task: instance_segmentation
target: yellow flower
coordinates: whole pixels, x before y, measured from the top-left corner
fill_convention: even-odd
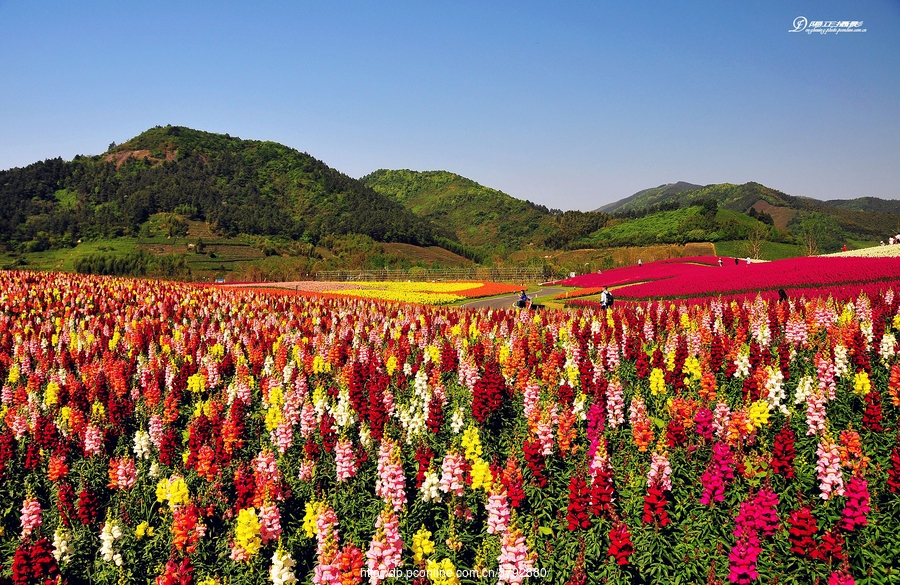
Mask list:
[[[317,534],[317,518],[322,506],[322,503],[311,502],[307,502],[305,506],[305,513],[303,521],[303,529],[307,538],[311,538]]]
[[[149,526],[149,522],[143,521],[145,522],[140,523],[135,530],[135,536],[138,540],[142,538],[147,534],[147,530]]]
[[[695,356],[689,356],[685,361],[683,372],[685,376],[691,378],[691,382],[698,381],[702,378],[702,373],[699,359]]]
[[[187,389],[192,392],[197,393],[203,392],[206,388],[206,377],[203,375],[198,373],[193,375],[188,378],[187,383]]]
[[[474,461],[479,458],[483,451],[480,441],[478,430],[474,426],[470,426],[464,431],[461,442],[465,450],[465,458],[470,461]]]
[[[156,490],[157,501],[160,502],[168,501],[170,508],[188,504],[190,501],[190,495],[185,480],[179,476],[174,476],[168,479],[164,478],[158,482]]]
[[[50,381],[45,389],[44,398],[44,405],[51,406],[57,404],[58,400],[58,393],[60,388],[58,383],[54,381]]]
[[[854,375],[854,385],[853,389],[854,393],[861,397],[866,396],[871,390],[871,382],[868,375],[865,371],[861,371]]]
[[[393,375],[393,373],[397,370],[398,366],[398,361],[395,356],[391,355],[388,359],[386,364],[386,368],[389,376]]]
[[[769,421],[769,406],[767,402],[763,400],[759,400],[751,405],[748,412],[749,419],[754,428],[758,428],[764,425],[767,425]]]
[[[653,368],[650,374],[650,389],[653,395],[655,396],[659,394],[666,394],[665,376],[663,372],[660,368]]]
[[[106,410],[103,404],[99,402],[94,402],[92,406],[92,415],[96,418],[101,418],[106,414]]]
[[[238,513],[237,524],[235,535],[235,544],[245,551],[249,556],[253,556],[260,551],[262,544],[260,536],[260,523],[258,517],[254,508],[244,508]]]
[[[488,463],[479,458],[473,462],[471,470],[472,484],[472,489],[477,489],[482,488],[489,492],[493,479]]]
[[[265,423],[267,431],[274,431],[282,420],[282,407],[284,403],[283,392],[280,386],[277,385],[269,389],[269,407],[266,412]]]
[[[426,570],[428,578],[433,585],[459,585],[460,582],[457,576],[455,567],[449,558],[445,558],[439,562],[428,560]]]
[[[414,554],[414,559],[417,564],[422,562],[423,559],[434,552],[434,542],[430,538],[433,534],[423,526],[414,536],[413,539],[412,549]]]

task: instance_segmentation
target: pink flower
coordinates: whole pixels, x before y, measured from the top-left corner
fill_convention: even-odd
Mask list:
[[[278,508],[274,503],[261,506],[259,515],[260,521],[260,536],[264,545],[279,538],[282,532],[282,528],[280,522],[280,514]]]
[[[816,452],[818,457],[817,468],[817,476],[820,482],[821,498],[827,501],[833,495],[844,495],[844,486],[841,468],[839,448],[836,444],[828,439],[824,439],[819,444]]]
[[[381,443],[377,465],[377,473],[375,489],[377,495],[387,503],[392,506],[395,511],[399,511],[406,501],[405,486],[405,478],[400,461],[399,450],[391,440],[385,437]]]
[[[502,533],[506,530],[510,516],[510,509],[506,491],[498,481],[493,491],[489,497],[487,506],[488,516],[488,523],[487,532],[490,534],[498,534]]]
[[[748,585],[759,577],[756,569],[756,562],[761,551],[759,544],[759,540],[755,533],[751,532],[742,535],[735,544],[729,555],[729,580],[733,583],[741,585]]]
[[[702,474],[701,479],[703,486],[703,492],[699,502],[704,505],[709,505],[715,502],[723,502],[726,485],[734,478],[733,463],[733,457],[729,446],[725,443],[717,442],[712,449],[713,454],[712,459],[706,471]]]
[[[717,403],[714,413],[713,422],[713,429],[718,438],[724,440],[727,436],[727,430],[731,420],[731,410],[727,404],[723,403]]]
[[[524,536],[519,529],[513,528],[504,533],[501,539],[501,552],[499,557],[498,580],[498,585],[506,584],[511,585],[521,584],[527,577],[529,571],[534,568],[534,553],[529,554]]]
[[[852,576],[848,573],[842,570],[843,571],[836,571],[831,573],[828,580],[828,585],[855,585],[855,581]]]
[[[389,572],[401,564],[401,556],[403,545],[399,532],[399,521],[393,510],[385,509],[376,520],[376,532],[366,554],[369,578],[369,582],[373,585],[377,585],[387,578]]]
[[[84,434],[84,450],[87,456],[93,456],[101,453],[103,449],[103,435],[101,431],[92,424],[88,424],[85,429]]]
[[[348,439],[343,438],[338,441],[336,447],[335,456],[337,479],[338,482],[343,482],[355,476],[357,472],[356,461],[352,446],[352,442]]]
[[[608,385],[606,393],[608,422],[610,429],[614,429],[625,422],[624,413],[624,395],[621,383],[617,380],[612,380]]]
[[[319,513],[316,518],[317,540],[317,552],[319,565],[331,563],[337,552],[339,534],[338,529],[339,522],[333,509],[329,506],[325,506]]]
[[[670,477],[672,470],[669,462],[664,452],[654,452],[651,458],[651,466],[647,477],[649,486],[656,485],[661,489],[667,491],[671,491],[672,486]]]
[[[110,487],[117,489],[127,489],[131,488],[135,485],[137,477],[134,460],[124,457],[125,458],[113,459],[110,460]]]
[[[808,427],[807,436],[812,436],[824,433],[826,430],[825,419],[826,421],[826,410],[825,406],[827,401],[823,391],[820,389],[809,394],[807,398],[807,412],[806,419]]]
[[[150,440],[158,450],[162,444],[164,433],[164,425],[162,419],[159,415],[156,414],[151,416],[149,423],[149,430]]]
[[[445,493],[451,493],[459,497],[463,496],[465,487],[463,475],[464,458],[461,454],[453,453],[448,453],[444,458],[442,464],[442,473],[439,486],[441,491]]]
[[[857,527],[867,526],[867,514],[870,510],[869,501],[869,493],[866,481],[858,476],[853,476],[848,482],[845,491],[846,504],[842,512],[842,516],[840,524],[841,528],[848,531],[852,531]]]
[[[29,498],[23,501],[20,520],[22,529],[21,538],[26,541],[31,535],[35,528],[39,527],[42,522],[42,512],[40,504],[36,498]]]

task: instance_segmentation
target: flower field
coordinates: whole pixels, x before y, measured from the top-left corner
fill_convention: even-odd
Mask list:
[[[743,259],[736,265],[733,258],[724,258],[723,266],[717,266],[717,256],[673,259],[647,264],[641,267],[632,266],[579,276],[559,281],[555,284],[592,289],[604,286],[616,287],[615,294],[617,298],[640,300],[653,299],[672,299],[717,296],[741,297],[784,288],[792,296],[799,296],[799,291],[808,296],[841,293],[845,286],[849,291],[858,290],[859,286],[900,281],[900,258],[826,257],[809,257],[748,264]],[[576,290],[570,296],[583,296]]]
[[[362,299],[264,293],[176,283],[0,271],[0,577],[16,584],[62,582],[187,584],[518,583],[900,583],[900,446],[897,423],[900,413],[899,298],[887,287],[843,301],[814,297],[782,303],[754,299],[617,304],[613,311],[477,311]]]
[[[432,305],[443,305],[463,300],[517,292],[522,290],[522,286],[502,283],[469,281],[458,282],[313,282],[285,283],[281,288],[301,292],[306,296],[314,295],[329,298],[351,297]],[[261,286],[249,287],[244,286],[240,290],[260,290]]]

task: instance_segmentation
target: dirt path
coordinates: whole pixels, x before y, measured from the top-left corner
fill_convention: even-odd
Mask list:
[[[480,309],[480,308],[503,309],[512,308],[513,304],[518,300],[520,294],[513,294],[494,298],[474,300],[460,306],[467,308]],[[541,299],[545,300],[565,291],[567,289],[559,288],[543,288],[529,295],[535,301],[539,303]]]

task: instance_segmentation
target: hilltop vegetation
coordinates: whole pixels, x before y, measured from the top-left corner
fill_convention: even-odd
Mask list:
[[[447,229],[464,245],[494,256],[504,256],[521,249],[530,247],[560,249],[604,226],[610,217],[606,214],[597,212],[561,211],[515,198],[500,191],[483,186],[467,178],[445,171],[379,170],[360,179],[365,185],[405,206],[419,216]]]
[[[705,200],[714,199],[720,208],[745,213],[755,206],[757,210],[785,218],[785,228],[796,235],[801,224],[810,222],[825,222],[820,231],[832,233],[832,239],[847,239],[876,240],[897,232],[900,222],[900,203],[871,198],[824,201],[809,198],[792,196],[755,182],[750,182],[743,184],[721,183],[693,189],[658,188],[645,190],[601,208],[608,212],[622,213],[642,209],[655,205],[676,205],[680,207],[688,207]]]
[[[171,212],[208,222],[216,232],[225,235],[248,234],[307,241],[314,244],[327,235],[356,233],[368,236],[377,241],[432,245],[442,238],[453,237],[394,202],[304,153],[272,142],[259,142],[172,126],[154,128],[100,156],[78,157],[68,163],[58,159],[35,163],[27,167],[0,172],[0,244],[25,252],[72,245],[78,240],[135,235],[152,214]]]

